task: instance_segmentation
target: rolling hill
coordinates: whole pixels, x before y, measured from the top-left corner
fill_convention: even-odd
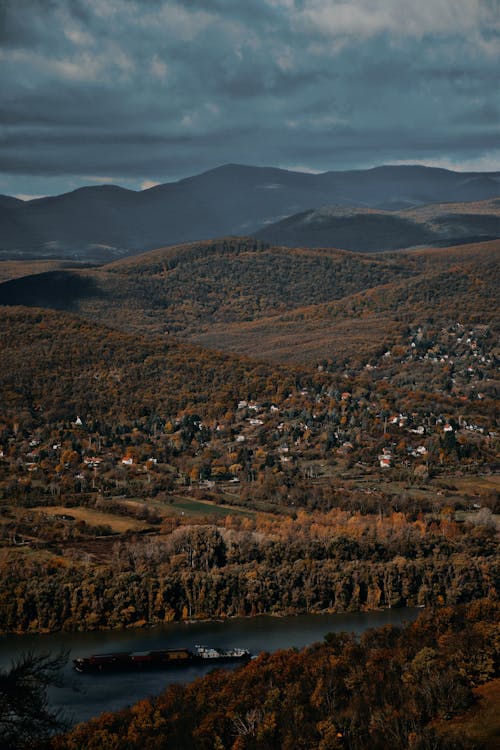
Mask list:
[[[500,199],[493,199],[485,201],[466,203],[442,203],[400,211],[385,211],[372,209],[337,206],[326,206],[319,209],[303,212],[286,218],[257,232],[256,237],[274,244],[295,247],[338,247],[349,250],[365,252],[392,250],[428,244],[443,246],[492,239],[500,237]]]
[[[205,332],[191,334],[190,339],[204,346],[260,357],[276,362],[293,362],[312,365],[323,359],[335,362],[340,367],[348,360],[362,367],[395,345],[401,345],[407,341],[408,330],[429,322],[435,329],[458,321],[490,323],[497,318],[500,250],[500,240],[460,247],[407,252],[397,256],[408,274],[407,278],[395,274],[390,282],[377,284],[331,302],[312,305],[274,316],[266,316],[243,323],[216,324]]]
[[[348,359],[366,363],[375,355],[400,342],[409,326],[433,319],[435,326],[458,320],[489,322],[496,318],[500,240],[455,247],[379,254],[354,253],[332,249],[276,248],[249,238],[228,238],[206,243],[196,243],[164,248],[95,268],[60,268],[15,278],[0,284],[0,304],[39,306],[74,312],[85,318],[127,332],[157,335],[171,334],[209,348],[281,362],[314,364],[325,358],[341,363]]]
[[[0,284],[0,304],[42,307],[72,311],[123,330],[163,334],[166,330],[184,337],[210,331],[215,324],[243,323],[344,297],[379,284],[388,283],[413,275],[415,270],[396,255],[368,256],[340,251],[275,248],[248,238],[227,238],[207,243],[194,243],[161,249],[96,268],[57,269],[15,278]]]
[[[106,420],[137,419],[156,410],[198,409],[205,415],[223,411],[221,404],[232,403],[241,392],[248,397],[287,387],[289,375],[282,369],[253,362],[247,359],[207,351],[191,344],[170,339],[139,336],[92,323],[65,312],[12,306],[3,310],[0,343],[3,354],[3,365],[0,377],[3,397],[3,416],[20,410],[29,419],[42,416],[44,420],[73,419],[75,414]],[[243,391],[243,384],[252,380],[247,392]],[[37,407],[43,402],[43,415]]]
[[[136,192],[112,185],[84,187],[66,194],[23,202],[4,196],[0,199],[0,258],[64,258],[104,262],[152,248],[231,234],[249,235],[292,215],[331,204],[368,209],[399,210],[436,202],[464,202],[491,199],[500,193],[500,175],[496,173],[462,173],[417,166],[390,166],[358,171],[334,172],[313,175],[272,168],[226,165],[196,176]],[[430,241],[432,236],[418,234],[417,243]],[[403,229],[400,220],[395,229]],[[358,237],[366,231],[362,225]]]

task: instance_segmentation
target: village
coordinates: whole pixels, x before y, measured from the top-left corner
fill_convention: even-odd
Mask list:
[[[190,516],[191,512],[238,511],[294,512],[300,507],[331,507],[332,498],[373,495],[384,498],[419,493],[429,501],[443,477],[494,476],[498,439],[492,404],[498,358],[487,326],[454,324],[437,332],[421,325],[409,331],[405,346],[397,344],[357,372],[346,371],[336,380],[318,366],[318,376],[310,385],[291,389],[280,402],[252,400],[242,395],[215,420],[189,410],[103,429],[90,414],[76,414],[69,422],[45,423],[41,406],[36,416],[36,429],[24,429],[19,421],[3,424],[0,434],[0,492],[4,502],[28,508],[58,507],[57,521],[73,521],[71,506],[91,506],[96,512],[90,523],[99,527],[99,508],[137,519],[144,525],[160,523],[169,514]],[[485,498],[469,489],[460,508],[479,511]],[[3,543],[19,537],[6,532]],[[495,492],[485,493],[491,506]]]

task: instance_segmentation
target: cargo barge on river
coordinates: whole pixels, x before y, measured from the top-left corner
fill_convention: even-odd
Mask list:
[[[185,648],[171,649],[142,652],[125,652],[97,654],[86,657],[78,657],[73,660],[74,669],[81,673],[91,673],[153,669],[164,669],[174,667],[178,668],[195,664],[213,664],[237,662],[244,662],[251,659],[251,653],[245,648],[222,649],[199,646],[195,646],[193,650]]]

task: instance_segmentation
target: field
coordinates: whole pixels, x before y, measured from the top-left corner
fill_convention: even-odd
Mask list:
[[[249,517],[255,516],[255,512],[251,510],[243,509],[236,506],[223,504],[223,505],[211,501],[173,495],[169,499],[168,503],[154,503],[154,507],[163,515],[170,516],[170,515],[192,517],[216,517],[220,519],[224,518],[230,515]]]
[[[9,260],[4,261],[0,261],[0,283],[10,280],[20,278],[32,274],[38,274],[61,269],[67,269],[76,265],[66,261],[60,260],[25,260],[21,261]]]
[[[497,750],[500,746],[500,679],[495,679],[473,690],[478,702],[464,714],[448,721],[435,722],[435,726],[439,733],[453,739],[466,739],[474,743],[475,747],[479,747],[483,750]]]
[[[119,534],[131,531],[139,531],[147,528],[148,524],[142,521],[127,517],[84,507],[49,506],[33,507],[34,511],[42,512],[49,516],[60,517],[65,516],[70,519],[68,522],[71,523],[71,519],[77,521],[83,521],[90,526],[109,526],[112,532]]]

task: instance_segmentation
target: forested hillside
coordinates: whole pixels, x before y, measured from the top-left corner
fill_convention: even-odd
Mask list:
[[[53,750],[97,750],[102,747],[155,748],[206,750],[345,750],[408,750],[471,750],[480,746],[468,738],[468,731],[449,737],[450,719],[474,704],[477,695],[472,688],[492,680],[498,672],[499,660],[498,621],[500,614],[497,603],[482,600],[466,607],[446,608],[423,614],[416,622],[401,629],[389,627],[368,631],[358,640],[348,633],[328,635],[325,641],[301,652],[280,651],[270,655],[263,653],[248,665],[234,672],[217,671],[187,686],[171,686],[158,697],[148,699],[115,714],[107,714],[75,729],[52,743]],[[499,723],[483,726],[484,749],[494,750]]]
[[[5,357],[1,373],[3,400],[3,415],[16,420],[24,429],[23,414],[28,428],[38,420],[48,424],[62,420],[76,419],[78,414],[88,422],[118,423],[149,418],[156,413],[167,415],[176,414],[183,409],[199,410],[206,417],[221,416],[238,398],[278,398],[294,381],[294,372],[210,351],[165,337],[149,338],[94,324],[75,316],[38,309],[7,307],[2,310],[3,325],[0,340]]]
[[[497,594],[499,574],[495,548],[497,498],[494,481],[474,485],[452,478],[455,471],[492,471],[497,444],[492,383],[488,383],[491,337],[484,327],[474,331],[474,349],[459,328],[444,332],[440,346],[454,346],[464,362],[451,388],[445,359],[430,387],[416,390],[412,380],[402,375],[434,368],[426,332],[413,331],[407,349],[383,358],[385,369],[352,371],[348,379],[327,363],[313,370],[284,368],[212,352],[165,337],[149,338],[99,326],[67,313],[4,307],[0,487],[2,495],[3,591],[0,626],[4,631],[116,626],[184,618],[351,609],[453,602]],[[472,379],[481,377],[483,392],[474,392]],[[471,374],[474,352],[484,360]],[[383,373],[394,371],[390,390]],[[312,515],[297,515],[302,508]]]
[[[409,252],[395,256],[383,254],[374,257],[386,263],[394,262],[390,281],[370,286],[329,303],[301,306],[297,304],[295,310],[277,315],[264,315],[249,322],[212,325],[208,331],[190,334],[192,339],[204,345],[229,351],[261,356],[277,362],[298,362],[312,364],[327,358],[341,368],[346,361],[358,364],[375,364],[377,355],[400,345],[406,349],[408,330],[424,326],[434,332],[425,338],[429,341],[445,327],[466,321],[493,326],[494,338],[498,335],[496,329],[499,279],[500,243],[495,241],[453,248]]]
[[[338,299],[378,284],[404,278],[413,272],[396,258],[366,257],[332,250],[318,251],[278,249],[250,239],[229,238],[225,240],[166,248],[92,270],[60,270],[16,279],[0,285],[0,304],[28,304],[77,311],[86,316],[129,330],[162,333],[167,330],[185,335],[208,329],[215,323],[251,320],[266,315],[272,315],[306,305]]]
[[[276,248],[241,237],[167,248],[94,269],[62,269],[18,277],[0,284],[0,303],[44,306],[76,312],[84,317],[129,332],[178,335],[209,347],[285,362],[300,362],[312,366],[323,360],[368,362],[378,350],[404,344],[408,326],[433,325],[437,328],[457,322],[493,323],[497,294],[500,241],[442,249],[393,254],[357,254],[341,251]]]
[[[341,251],[274,248],[251,239],[226,239],[163,249],[98,268],[57,267],[27,275],[18,263],[4,267],[0,336],[0,633],[18,633],[150,626],[176,620],[365,610],[400,606],[438,607],[435,614],[404,630],[365,635],[360,644],[348,635],[303,653],[264,655],[233,675],[216,674],[192,687],[178,688],[117,715],[109,715],[54,742],[54,748],[134,747],[255,748],[386,748],[447,750],[478,747],[450,739],[439,721],[471,705],[474,686],[499,674],[495,619],[500,586],[498,467],[498,241],[445,249],[364,255]]]

